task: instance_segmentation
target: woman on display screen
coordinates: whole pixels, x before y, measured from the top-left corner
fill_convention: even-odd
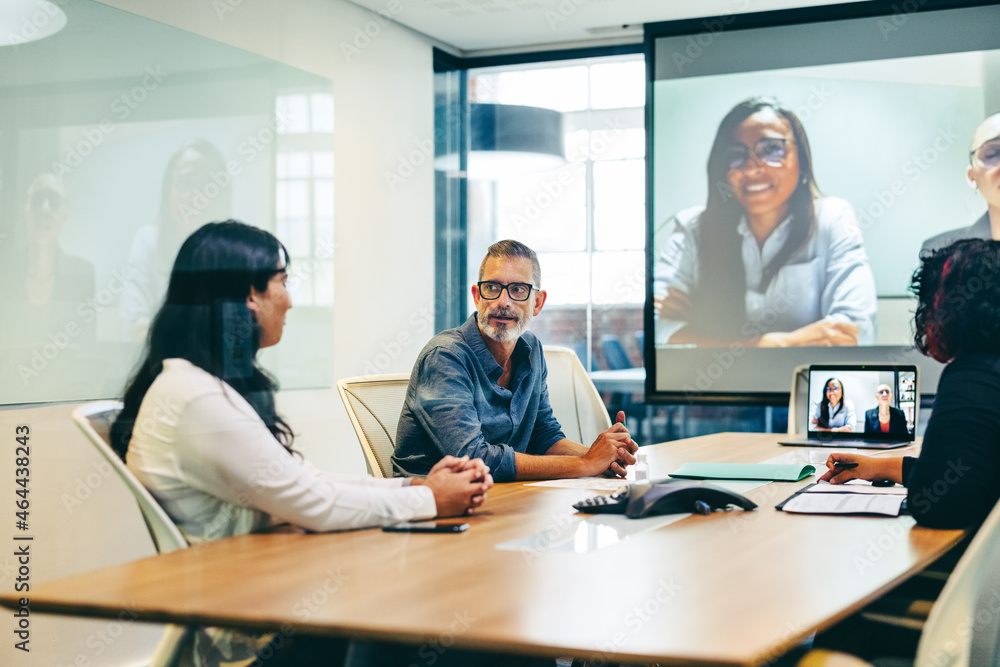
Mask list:
[[[673,230],[654,266],[654,303],[657,343],[695,343],[706,346],[728,345],[735,341],[764,347],[853,345],[874,343],[876,304],[875,283],[852,208],[843,199],[821,196],[813,175],[812,158],[806,134],[797,116],[771,99],[753,98],[739,104],[722,119],[708,158],[708,198],[705,206],[680,211],[672,220]]]
[[[923,353],[946,364],[940,378],[937,393],[918,457],[872,457],[837,452],[827,459],[828,471],[820,478],[838,484],[853,479],[876,480],[885,479],[907,486],[908,509],[920,525],[939,528],[963,528],[981,523],[1000,499],[1000,367],[1000,242],[994,240],[963,240],[923,258],[921,267],[914,275],[911,286],[918,300],[915,318],[915,346]],[[836,468],[837,461],[858,463],[853,469]]]
[[[846,398],[842,381],[837,378],[829,378],[824,385],[823,396],[813,404],[810,416],[810,430],[819,431],[853,432],[856,418],[855,408],[852,401]]]
[[[111,444],[192,544],[258,531],[284,521],[312,531],[333,531],[470,513],[482,504],[493,479],[481,461],[447,457],[424,479],[385,479],[334,474],[317,470],[292,449],[294,432],[275,410],[276,382],[256,364],[257,350],[279,343],[291,301],[285,285],[289,260],[284,246],[268,232],[234,221],[206,224],[184,240],[171,271],[164,304],[151,321],[144,356],[125,390],[123,410],[111,428]],[[274,641],[275,635],[199,627],[183,649],[188,660],[197,666],[254,659]],[[267,665],[339,664],[344,645],[335,641],[294,637],[270,646],[277,649]]]

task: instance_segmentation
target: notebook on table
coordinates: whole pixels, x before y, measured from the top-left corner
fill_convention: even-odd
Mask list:
[[[817,364],[810,366],[808,373],[808,437],[781,441],[781,445],[798,446],[879,449],[892,449],[913,444],[918,420],[919,398],[917,367],[913,365],[878,365],[868,364],[846,365]],[[887,425],[880,420],[878,393],[884,394],[887,387],[889,391],[890,420]],[[835,397],[839,385],[840,396],[835,405],[827,401],[826,411],[822,410],[824,398],[828,393]],[[854,407],[854,420],[848,425],[849,403]],[[850,424],[851,431],[844,430]]]

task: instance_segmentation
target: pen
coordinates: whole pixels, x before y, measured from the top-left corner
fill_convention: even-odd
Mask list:
[[[859,464],[856,462],[844,462],[838,461],[834,463],[835,468],[846,469],[850,469],[858,467]]]

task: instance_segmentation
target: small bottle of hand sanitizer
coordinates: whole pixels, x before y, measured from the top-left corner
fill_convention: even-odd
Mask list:
[[[649,476],[649,471],[645,453],[641,452],[636,454],[636,463],[634,467],[635,473],[635,481],[640,482],[648,480]]]

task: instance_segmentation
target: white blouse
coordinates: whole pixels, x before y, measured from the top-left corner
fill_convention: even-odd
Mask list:
[[[168,359],[141,403],[127,457],[127,465],[173,519],[190,544],[261,530],[274,523],[287,522],[315,531],[343,530],[435,517],[437,508],[430,487],[409,485],[408,478],[380,479],[323,472],[281,446],[246,400],[229,385],[184,359]]]

